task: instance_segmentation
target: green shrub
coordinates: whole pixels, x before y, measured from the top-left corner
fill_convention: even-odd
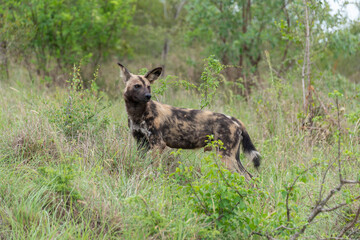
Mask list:
[[[213,152],[203,158],[200,174],[194,171],[193,166],[187,167],[182,164],[177,168],[176,172],[172,175],[182,191],[186,193],[185,199],[190,202],[191,209],[197,214],[204,215],[206,220],[209,224],[208,231],[203,232],[207,236],[215,236],[222,233],[217,237],[234,234],[241,234],[242,237],[246,238],[250,237],[251,233],[261,228],[261,223],[264,222],[268,214],[265,210],[257,206],[268,197],[268,193],[258,188],[251,187],[251,185],[256,183],[258,179],[254,179],[250,182],[246,182],[244,176],[231,172],[223,167],[219,160],[222,156],[218,156]],[[220,141],[212,141],[208,144],[215,148],[222,148],[223,143]],[[272,224],[278,224],[277,222]]]
[[[57,0],[26,0],[22,1],[14,0],[8,0],[0,7],[0,17],[4,12],[3,24],[11,27],[10,23],[16,22],[15,28],[20,25],[22,28],[29,27],[34,30],[25,36],[30,39],[25,46],[20,46],[24,49],[29,48],[35,55],[34,63],[38,72],[47,77],[54,66],[63,70],[76,63],[81,58],[91,59],[94,67],[111,54],[124,54],[129,52],[130,48],[124,37],[124,31],[131,29],[132,25],[132,17],[134,10],[130,0],[114,0],[110,1],[94,0],[83,0],[75,1],[65,0],[61,1]],[[28,53],[24,58],[31,58]],[[8,32],[13,29],[7,29]],[[12,39],[5,39],[9,41]]]
[[[95,81],[97,73],[94,74],[94,78],[91,82],[91,85],[89,89],[84,89],[84,82],[80,74],[80,68],[75,66],[74,69],[72,78],[69,82],[68,95],[67,99],[60,99],[64,101],[59,106],[55,104],[48,110],[49,120],[50,122],[55,124],[67,137],[75,138],[86,132],[91,132],[95,134],[106,127],[109,123],[109,119],[104,110],[109,107],[110,103],[107,99],[105,93],[99,92]]]
[[[214,55],[209,56],[209,57],[204,59],[205,63],[204,69],[201,75],[201,81],[199,85],[196,85],[188,81],[179,79],[177,76],[168,75],[166,78],[159,79],[153,88],[152,93],[156,96],[160,96],[164,94],[168,86],[180,87],[186,90],[196,89],[200,94],[200,108],[202,109],[212,104],[216,96],[217,90],[222,80],[220,73],[226,66],[222,65],[218,59],[216,59]],[[146,73],[146,69],[141,69],[140,74]]]
[[[226,66],[222,65],[218,59],[216,59],[214,55],[210,56],[203,61],[207,61],[206,62],[203,73],[201,75],[201,83],[198,89],[201,95],[200,106],[201,110],[202,109],[211,104],[215,96],[216,91],[219,86],[220,82],[220,73],[225,67]]]

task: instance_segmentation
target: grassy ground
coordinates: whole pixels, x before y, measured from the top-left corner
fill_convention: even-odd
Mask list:
[[[136,151],[135,143],[129,134],[123,99],[111,100],[94,89],[87,92],[53,87],[49,89],[38,83],[29,83],[23,75],[14,71],[11,82],[0,82],[0,239],[218,239],[263,239],[267,233],[279,239],[286,239],[305,225],[312,208],[318,200],[322,188],[322,198],[339,183],[337,158],[339,153],[338,142],[340,132],[340,157],[342,161],[342,172],[346,179],[359,180],[360,173],[359,124],[359,86],[340,77],[329,74],[314,83],[317,91],[315,106],[318,110],[312,118],[315,122],[310,129],[303,126],[302,99],[297,74],[289,75],[287,82],[270,80],[264,83],[265,88],[255,90],[248,102],[233,94],[227,87],[218,90],[217,98],[209,109],[234,116],[244,122],[263,159],[258,173],[242,155],[242,160],[250,172],[257,176],[253,184],[246,183],[242,177],[232,174],[218,166],[218,156],[200,151],[182,151],[166,154],[160,159],[153,159]],[[328,208],[347,201],[348,205],[331,212],[322,213],[307,228],[301,239],[314,239],[335,237],[354,217],[360,202],[351,200],[359,194],[359,185],[347,185],[328,202]],[[200,100],[194,92],[169,86],[167,91],[157,99],[174,106],[198,108]],[[337,124],[337,110],[334,99],[327,95],[337,89],[344,94],[339,98],[340,128]],[[358,222],[348,233],[350,238],[360,238]],[[286,194],[289,193],[290,223],[287,224]],[[290,193],[289,187],[299,175]],[[329,114],[325,113],[321,103],[327,108]],[[288,229],[276,229],[286,224]]]

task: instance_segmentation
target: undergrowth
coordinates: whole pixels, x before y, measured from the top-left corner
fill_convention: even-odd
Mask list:
[[[307,220],[321,193],[325,196],[338,182],[338,155],[341,161],[342,173],[345,179],[360,180],[359,121],[359,87],[341,88],[329,86],[320,89],[319,98],[314,100],[315,107],[320,109],[311,116],[305,114],[301,106],[301,94],[297,93],[296,83],[277,83],[255,92],[247,102],[239,101],[240,97],[219,80],[218,70],[222,69],[213,58],[208,58],[208,75],[199,86],[171,76],[158,82],[154,89],[155,93],[162,102],[180,107],[204,107],[236,117],[246,124],[248,130],[263,159],[262,164],[258,173],[241,154],[245,166],[256,177],[248,183],[244,177],[230,172],[221,165],[221,157],[214,152],[171,150],[157,159],[137,152],[135,142],[129,133],[125,108],[123,100],[113,100],[97,89],[95,82],[86,90],[76,67],[66,89],[55,89],[45,90],[37,85],[21,83],[6,84],[0,83],[1,108],[0,122],[0,239],[130,239],[264,239],[270,236],[276,239],[288,239],[303,227],[308,227],[301,237],[315,239],[336,237],[338,233],[354,219],[359,202],[356,198],[359,192],[359,185],[347,185],[326,204],[330,208],[346,202],[344,206],[334,211],[324,212],[312,223],[308,225]],[[343,236],[352,239],[359,238],[359,221]],[[304,120],[310,117],[312,125],[304,125]],[[215,149],[222,143],[211,142]],[[206,85],[200,85],[210,81],[214,83]],[[226,96],[221,92],[232,92]],[[336,123],[339,116],[340,126]]]

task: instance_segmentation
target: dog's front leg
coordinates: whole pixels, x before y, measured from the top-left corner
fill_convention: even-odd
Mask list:
[[[159,134],[151,134],[149,137],[149,142],[152,154],[151,152],[151,154],[153,159],[155,159],[159,157],[162,153],[166,147],[166,143],[163,140]]]

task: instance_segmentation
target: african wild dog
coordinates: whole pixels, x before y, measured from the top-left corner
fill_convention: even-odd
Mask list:
[[[118,63],[123,74],[125,85],[124,98],[128,115],[130,128],[134,137],[141,146],[162,152],[167,147],[173,148],[192,149],[205,147],[209,135],[213,135],[215,140],[221,140],[224,144],[225,149],[219,149],[223,161],[229,170],[243,173],[246,178],[251,178],[251,174],[245,169],[240,160],[239,155],[240,143],[246,155],[252,160],[255,167],[260,166],[260,155],[256,150],[242,122],[235,118],[223,114],[206,111],[180,108],[174,107],[151,100],[151,89],[150,85],[162,74],[162,67],[155,68],[144,75],[136,75],[132,74],[122,65]]]

